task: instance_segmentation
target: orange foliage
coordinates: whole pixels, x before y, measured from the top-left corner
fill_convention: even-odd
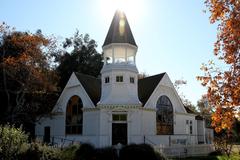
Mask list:
[[[40,34],[36,34],[21,32],[16,32],[10,29],[3,23],[0,27],[0,35],[2,39],[2,46],[0,46],[1,52],[1,61],[0,66],[4,71],[8,79],[15,81],[27,92],[50,91],[56,90],[56,82],[57,77],[55,73],[51,70],[49,62],[47,57],[52,46],[52,41],[46,38]],[[7,45],[10,45],[17,48],[17,55],[11,55],[12,49]],[[4,54],[8,52],[8,56]]]
[[[218,29],[217,40],[214,45],[214,55],[216,55],[220,61],[224,62],[228,68],[223,70],[218,69],[212,62],[208,64],[204,64],[201,69],[205,72],[204,76],[198,76],[197,79],[201,81],[202,85],[208,87],[208,99],[212,106],[215,106],[216,112],[212,116],[212,126],[215,127],[216,132],[220,132],[222,130],[231,130],[234,120],[235,115],[239,114],[240,98],[240,33],[240,0],[206,0],[205,3],[207,7],[211,14],[210,18],[210,22],[213,23],[218,22]]]

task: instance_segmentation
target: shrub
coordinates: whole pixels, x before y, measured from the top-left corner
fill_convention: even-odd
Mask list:
[[[7,125],[1,125],[0,128],[0,159],[10,160],[15,159],[20,150],[21,146],[27,142],[28,137],[24,132],[21,127],[16,129],[14,125],[5,124]]]
[[[211,152],[207,155],[212,156],[223,155],[221,151],[217,150],[212,152]]]
[[[18,157],[19,160],[60,160],[60,149],[51,147],[44,144],[38,143],[30,143],[32,144],[27,144],[27,145],[26,149],[22,150]]]
[[[73,159],[78,160],[89,160],[93,159],[93,158],[95,154],[95,150],[94,146],[93,146],[90,144],[84,144],[80,145],[80,147],[76,150],[75,154],[75,158]]]
[[[134,159],[141,160],[158,160],[165,159],[164,157],[159,154],[156,154],[154,150],[150,145],[145,144],[135,145],[137,144],[134,144],[123,147],[120,151],[120,154],[119,159],[122,160],[130,160]]]
[[[63,149],[61,152],[61,156],[60,154],[61,157],[61,160],[74,160],[76,152],[79,148],[79,145],[72,145],[68,147]]]
[[[115,149],[111,147],[107,147],[107,148],[96,149],[94,159],[99,160],[117,160],[118,158],[117,152],[116,149]]]

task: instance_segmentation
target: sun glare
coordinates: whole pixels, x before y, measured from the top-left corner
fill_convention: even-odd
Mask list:
[[[143,13],[143,9],[144,3],[143,5],[143,0],[99,0],[101,4],[101,9],[103,12],[104,16],[108,16],[111,15],[111,17],[112,17],[115,11],[118,10],[125,12],[126,15],[128,19],[134,20],[136,23],[136,20],[140,18],[142,13]]]

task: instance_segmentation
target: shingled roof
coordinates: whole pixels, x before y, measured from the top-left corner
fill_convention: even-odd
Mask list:
[[[103,47],[112,43],[128,43],[137,47],[132,33],[128,22],[126,17],[125,13],[122,12],[118,10],[119,11],[116,11],[111,24],[104,42]]]
[[[101,79],[96,78],[92,76],[83,74],[81,73],[76,73],[75,71],[75,74],[82,85],[90,98],[95,105],[100,101],[101,93]]]
[[[189,108],[190,107],[185,106],[184,107],[187,112],[187,113],[196,114],[196,112]]]
[[[75,73],[78,79],[86,91],[88,95],[92,101],[95,105],[100,101],[101,95],[101,79],[96,78],[92,76],[83,74],[81,73]],[[138,83],[138,92],[139,100],[142,102],[143,106],[144,106],[147,101],[150,97],[156,87],[163,77],[165,73],[162,73],[160,74],[144,78],[139,80]]]
[[[140,101],[142,102],[143,106],[144,106],[147,101],[150,97],[153,92],[159,83],[162,79],[165,74],[165,72],[157,75],[156,75],[148,77],[138,80],[138,96]]]

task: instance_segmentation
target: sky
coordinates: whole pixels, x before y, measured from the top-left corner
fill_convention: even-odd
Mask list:
[[[213,45],[216,39],[216,25],[209,24],[209,14],[203,11],[207,9],[204,4],[204,0],[115,0],[43,0],[39,1],[35,0],[1,0],[0,7],[0,23],[4,22],[20,31],[27,31],[34,32],[40,28],[43,34],[48,35],[54,35],[61,41],[68,37],[71,37],[77,28],[81,34],[88,33],[92,39],[96,40],[98,47],[98,51],[102,53],[102,46],[114,14],[115,10],[119,8],[125,11],[129,23],[136,42],[138,46],[138,50],[136,59],[139,72],[144,72],[149,75],[153,75],[166,72],[174,84],[174,80],[182,79],[187,81],[186,85],[181,86],[180,93],[196,105],[202,94],[206,93],[206,88],[202,87],[199,81],[196,80],[196,76],[204,74],[200,69],[202,63],[207,63],[208,60],[214,59],[213,52]]]

